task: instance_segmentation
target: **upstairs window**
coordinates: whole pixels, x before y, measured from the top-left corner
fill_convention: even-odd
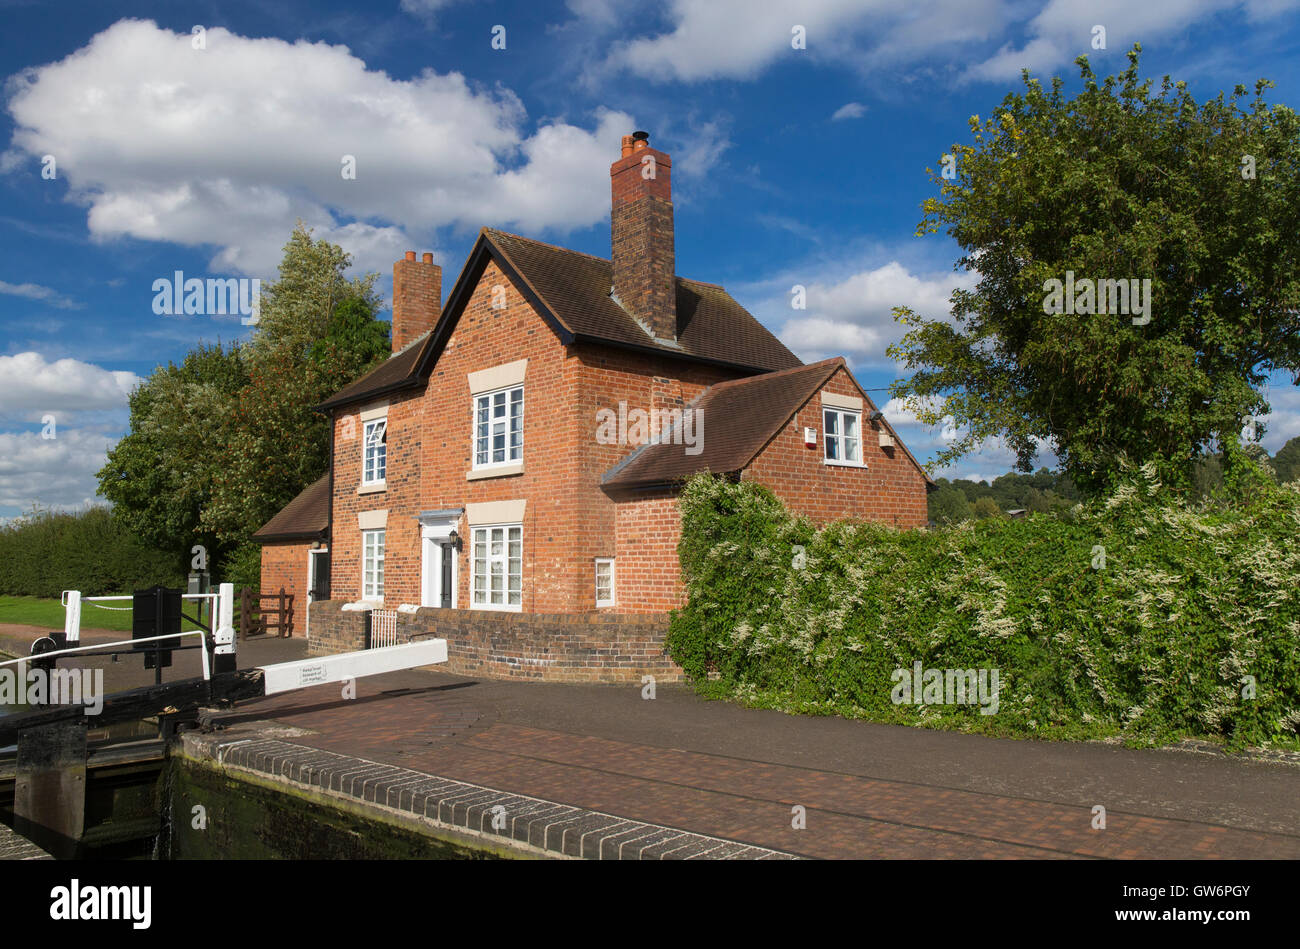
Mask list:
[[[362,484],[367,485],[383,483],[386,478],[386,417],[364,422],[364,447]]]
[[[475,395],[475,435],[474,468],[479,469],[522,462],[523,385]]]
[[[862,466],[862,456],[860,430],[860,412],[842,409],[824,408],[824,459],[827,464]]]

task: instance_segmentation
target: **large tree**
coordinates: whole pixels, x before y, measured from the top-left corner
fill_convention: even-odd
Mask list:
[[[949,319],[923,317],[904,307],[894,313],[909,330],[889,353],[915,374],[894,388],[931,425],[950,415],[963,434],[934,460],[946,466],[987,438],[1002,436],[1026,472],[1043,443],[1054,449],[1072,480],[1085,492],[1103,489],[1124,459],[1155,462],[1173,483],[1188,487],[1197,456],[1217,448],[1233,456],[1245,421],[1269,411],[1259,387],[1278,368],[1300,376],[1300,120],[1290,108],[1265,103],[1263,79],[1248,102],[1245,87],[1199,104],[1181,83],[1164,78],[1157,95],[1138,75],[1139,46],[1122,73],[1098,82],[1085,57],[1078,58],[1084,88],[1068,99],[1058,77],[1047,91],[1025,72],[1023,93],[1008,95],[992,117],[969,121],[974,144],[954,144],[949,161],[933,176],[940,196],[926,200],[918,234],[946,231],[965,252],[956,265],[979,275],[974,289],[955,291]],[[1089,300],[1082,281],[1151,281],[1148,312],[1119,312],[1119,285]],[[1069,298],[1053,281],[1075,288]],[[1112,312],[1094,312],[1102,300]]]
[[[389,352],[388,323],[374,318],[379,303],[373,289],[377,274],[347,278],[352,258],[336,245],[315,238],[300,222],[286,244],[278,279],[263,289],[259,322],[249,343],[227,347],[198,345],[179,366],[160,367],[130,396],[131,431],[111,452],[100,477],[100,492],[114,503],[114,511],[145,541],[182,554],[203,543],[217,569],[237,561],[247,568],[241,582],[256,582],[256,551],[248,548],[249,535],[328,467],[329,423],[312,407],[383,359]]]
[[[240,543],[327,469],[329,463],[330,421],[313,407],[389,355],[388,323],[375,319],[371,301],[356,296],[343,298],[323,328],[324,335],[301,352],[297,346],[275,346],[253,363],[248,384],[239,392],[226,417],[222,437],[226,448],[221,469],[215,473],[211,500],[203,512],[202,523],[225,542]]]
[[[174,553],[178,564],[189,565],[192,545],[202,544],[215,559],[223,553],[215,533],[200,526],[202,513],[210,502],[214,480],[225,460],[225,445],[220,436],[231,405],[249,379],[245,349],[234,343],[228,347],[200,344],[189,352],[180,365],[159,366],[129,397],[130,431],[108,453],[107,462],[99,472],[99,493],[113,503],[115,516],[145,543]]]
[[[353,279],[345,276],[353,260],[342,248],[323,239],[313,239],[311,229],[299,221],[285,246],[277,280],[265,286],[262,291],[259,320],[251,345],[258,356],[272,357],[286,349],[297,359],[305,358],[309,348],[327,335],[338,306],[349,299],[360,299],[368,305],[371,315],[379,307],[373,286],[379,274],[371,273]]]

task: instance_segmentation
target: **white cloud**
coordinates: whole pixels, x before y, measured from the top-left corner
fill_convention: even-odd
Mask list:
[[[918,420],[915,413],[900,398],[891,398],[882,408],[885,417],[898,432],[910,451],[923,465],[951,445],[960,435],[951,416],[946,416],[935,426],[925,425]],[[994,437],[982,441],[971,451],[949,466],[931,472],[932,477],[991,482],[994,478],[1015,470],[1017,459],[1001,437]],[[1054,468],[1059,461],[1048,443],[1038,440],[1038,454],[1033,462],[1035,470],[1040,467]],[[924,403],[937,409],[943,400],[937,398],[926,398]]]
[[[648,78],[693,81],[718,78],[750,78],[775,63],[800,56],[846,62],[868,68],[912,60],[924,54],[955,44],[990,39],[1004,27],[1010,5],[1002,0],[917,0],[904,6],[890,0],[806,0],[794,10],[783,0],[673,0],[668,15],[672,30],[615,44],[604,65],[604,69],[626,69]],[[792,48],[793,27],[802,26],[806,33],[806,50]]]
[[[1266,428],[1261,444],[1274,455],[1289,439],[1300,436],[1300,387],[1282,385],[1268,388],[1265,393],[1272,411],[1261,419]]]
[[[82,307],[80,303],[50,288],[31,283],[14,284],[0,280],[0,294],[16,296],[48,304],[61,309],[78,309]]]
[[[125,408],[130,391],[142,380],[133,373],[124,371],[109,371],[93,364],[70,358],[49,362],[37,352],[25,352],[10,356],[0,355],[0,403],[6,414],[29,412],[36,418],[47,412],[90,411]]]
[[[54,439],[43,439],[39,432],[0,433],[0,508],[15,508],[22,512],[35,505],[60,509],[77,508],[85,505],[104,502],[95,498],[97,485],[96,472],[103,466],[107,452],[116,440],[104,434],[81,430],[60,430]]]
[[[456,0],[401,0],[400,7],[404,12],[420,15],[432,14],[456,2]]]
[[[849,119],[855,119],[863,117],[867,110],[865,106],[857,102],[849,102],[837,109],[832,115],[832,121],[839,121]]]
[[[11,78],[8,107],[16,125],[9,157],[54,155],[73,199],[86,204],[88,228],[95,239],[131,237],[218,248],[210,266],[226,271],[272,276],[294,219],[301,218],[354,254],[358,267],[385,271],[401,250],[417,244],[407,233],[430,235],[437,226],[492,224],[534,230],[584,228],[608,213],[607,168],[633,121],[623,113],[601,112],[592,131],[558,120],[525,134],[525,109],[510,89],[473,87],[461,74],[427,71],[407,81],[370,69],[344,46],[243,37],[217,27],[206,31],[206,49],[193,50],[190,35],[173,33],[148,21],[122,20],[105,29],[72,56]],[[356,180],[342,178],[343,158],[355,157]]]
[[[1095,56],[1100,53],[1092,47],[1095,25],[1105,28],[1105,50],[1124,52],[1136,42],[1148,43],[1159,37],[1184,32],[1189,25],[1215,14],[1241,10],[1253,21],[1265,20],[1300,6],[1300,0],[1162,0],[1158,3],[1134,3],[1129,0],[1052,0],[1026,24],[1027,42],[1019,50],[1011,44],[1004,45],[996,54],[972,66],[964,75],[969,79],[996,81],[1017,78],[1023,68],[1041,74],[1071,61],[1080,54]]]
[[[1253,23],[1260,24],[1300,6],[1300,0],[1164,0],[1158,3],[1134,3],[1129,0],[1052,0],[1044,5],[1013,0],[913,0],[905,5],[892,0],[806,0],[794,7],[785,0],[672,0],[665,14],[669,29],[616,42],[596,73],[625,69],[652,80],[747,79],[779,63],[795,62],[797,57],[843,64],[867,74],[929,60],[945,71],[960,63],[974,63],[960,72],[965,79],[1000,81],[1017,78],[1023,67],[1035,72],[1057,71],[1082,52],[1092,54],[1093,25],[1106,27],[1106,49],[1120,53],[1138,42],[1176,34],[1217,14],[1239,12]],[[592,27],[616,28],[610,0],[570,0],[569,8]],[[803,25],[807,36],[807,50],[793,50],[791,29]],[[1024,35],[1023,46],[1009,40],[1013,30]]]
[[[763,309],[773,317],[783,308],[787,318],[777,336],[807,361],[842,354],[861,362],[880,364],[885,360],[885,349],[902,336],[902,329],[893,318],[893,307],[906,306],[927,317],[942,318],[950,309],[949,298],[956,287],[970,287],[974,282],[972,276],[949,274],[917,275],[895,259],[882,266],[853,273],[840,279],[824,278],[801,284],[796,272],[781,298],[770,298]],[[789,289],[796,284],[806,286],[806,309],[790,317],[793,296]]]

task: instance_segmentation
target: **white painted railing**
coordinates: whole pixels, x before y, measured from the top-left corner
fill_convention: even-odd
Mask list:
[[[381,648],[390,646],[399,645],[397,630],[397,620],[398,614],[397,610],[379,609],[370,610],[370,648]]]
[[[44,654],[43,658],[53,657],[174,638],[170,635],[104,643],[78,649],[82,615],[82,604],[116,601],[133,601],[133,595],[85,596],[77,590],[64,590],[61,596],[61,603],[65,609],[65,639],[68,645],[65,649]],[[234,586],[230,583],[220,583],[216,592],[180,594],[183,600],[210,600],[210,624],[215,655],[235,654],[235,636],[233,624]],[[207,651],[205,647],[201,650],[204,680],[211,676]],[[206,647],[205,634],[200,630],[191,630],[178,634],[182,636],[198,635]],[[102,607],[106,609],[131,609],[131,607]]]

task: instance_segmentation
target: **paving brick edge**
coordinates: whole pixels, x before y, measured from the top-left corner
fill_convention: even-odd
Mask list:
[[[6,825],[0,825],[0,861],[19,860],[54,860],[53,856],[36,844],[21,835]]]
[[[270,738],[231,737],[187,731],[182,736],[182,748],[191,759],[214,762],[223,768],[276,778],[305,789],[427,822],[443,829],[465,833],[499,845],[545,857],[587,859],[800,859],[795,854],[590,810]],[[504,807],[504,827],[493,829],[494,807]]]

